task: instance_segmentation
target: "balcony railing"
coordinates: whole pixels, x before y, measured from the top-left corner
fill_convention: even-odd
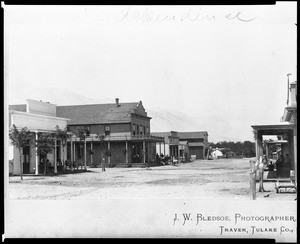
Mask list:
[[[149,135],[137,135],[123,134],[120,134],[116,135],[109,135],[105,137],[105,141],[140,141],[157,142],[164,142],[164,137],[155,136]],[[92,134],[94,135],[87,136],[86,139],[87,142],[91,141],[95,141],[96,142],[100,140],[98,139],[97,139],[96,135]],[[72,137],[73,141],[78,141],[79,139],[80,138],[74,136]]]

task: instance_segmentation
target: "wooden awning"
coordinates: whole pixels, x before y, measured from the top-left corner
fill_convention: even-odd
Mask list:
[[[280,122],[282,123],[273,124],[255,125],[251,125],[252,128],[256,131],[260,132],[261,134],[268,135],[276,135],[284,133],[286,133],[291,130],[293,130],[295,125],[293,123],[285,122]]]

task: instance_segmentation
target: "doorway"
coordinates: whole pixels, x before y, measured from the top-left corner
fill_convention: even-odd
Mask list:
[[[23,174],[29,174],[30,172],[30,147],[28,146],[24,147],[23,148]]]

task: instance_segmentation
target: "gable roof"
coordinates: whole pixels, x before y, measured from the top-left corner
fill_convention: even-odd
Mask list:
[[[131,121],[131,112],[139,115],[145,117],[146,113],[141,115],[136,109],[141,106],[141,102],[134,102],[132,103],[120,103],[118,107],[115,103],[107,104],[101,104],[79,105],[61,106],[57,106],[57,117],[64,117],[72,120],[67,123],[70,125],[99,124],[112,123],[125,123]]]
[[[177,134],[180,139],[192,139],[205,138],[203,137],[208,136],[208,133],[206,131],[200,131],[196,132],[178,132]]]

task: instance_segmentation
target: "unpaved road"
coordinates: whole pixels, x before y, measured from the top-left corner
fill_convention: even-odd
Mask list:
[[[209,199],[250,200],[249,165],[249,159],[220,159],[218,160],[199,160],[189,163],[182,163],[178,166],[174,166],[168,165],[159,167],[143,168],[108,168],[103,173],[100,168],[88,168],[88,172],[51,176],[25,176],[22,182],[19,176],[9,177],[8,192],[9,199],[42,199],[53,200],[57,199],[64,200],[72,199],[85,200],[114,199]],[[265,189],[272,192],[261,194],[263,193],[257,193],[257,200],[289,200],[294,201],[296,194],[276,194],[274,186],[274,182],[266,182]]]

